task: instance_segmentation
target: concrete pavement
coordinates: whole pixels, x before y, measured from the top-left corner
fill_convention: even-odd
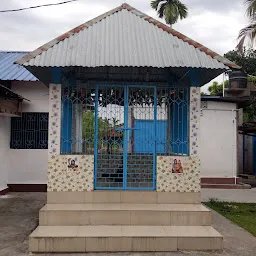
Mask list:
[[[256,203],[256,188],[251,188],[253,189],[202,189],[201,194],[201,201],[204,202],[209,201],[210,198],[214,198],[219,200],[220,201],[238,202],[245,203]]]

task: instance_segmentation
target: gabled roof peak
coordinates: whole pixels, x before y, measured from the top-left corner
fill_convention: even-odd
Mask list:
[[[123,3],[120,7],[124,9],[135,9],[129,5],[130,4],[124,3]]]
[[[214,59],[221,63],[230,68],[239,69],[240,67],[213,51],[186,36],[170,27],[149,16],[134,8],[127,3],[123,3],[122,5],[103,14],[75,28],[62,35],[40,47],[39,48],[20,59],[17,63],[23,65],[29,65],[29,62],[35,58],[35,57],[40,55],[48,50],[60,42],[74,35],[75,34],[87,29],[92,26],[102,21],[108,17],[114,14],[123,10],[126,10],[131,13],[137,16],[147,22],[153,25],[167,33],[177,38],[199,50]]]

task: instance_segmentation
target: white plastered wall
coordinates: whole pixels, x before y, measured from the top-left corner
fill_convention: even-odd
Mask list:
[[[10,133],[10,117],[0,116],[0,164],[1,162],[0,169],[0,191],[1,191],[7,188],[8,178],[8,171],[9,167],[8,156],[9,143],[10,143],[9,139]]]
[[[8,184],[47,184],[47,169],[48,153],[47,149],[10,149],[9,144],[8,145],[8,159],[9,165],[8,180]],[[49,112],[49,90],[47,86],[39,82],[12,82],[12,90],[18,94],[31,101],[29,102],[23,101],[23,112]],[[10,140],[10,136],[8,136],[8,140]]]
[[[216,102],[208,101],[206,109],[202,109],[201,113],[200,124],[200,142],[201,148],[200,152],[201,166],[201,177],[218,177],[223,178],[228,177],[230,178],[235,176],[237,172],[237,120],[236,122],[237,111],[235,111],[236,107],[235,103],[220,102]]]

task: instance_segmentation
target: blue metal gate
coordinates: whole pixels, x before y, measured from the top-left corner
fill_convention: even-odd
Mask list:
[[[189,88],[175,88],[167,86],[129,86],[125,85],[101,86],[71,81],[65,79],[62,85],[62,118],[61,141],[61,154],[76,155],[90,155],[94,153],[95,161],[95,189],[150,190],[156,190],[156,155],[188,155],[189,151],[188,129],[189,125]]]
[[[95,96],[95,144],[94,148],[95,164],[95,189],[100,189],[139,190],[155,190],[156,186],[156,128],[157,114],[156,93],[157,95],[156,87],[150,86],[144,86],[140,87],[132,86],[109,86],[104,85],[96,87]],[[138,143],[144,143],[149,146],[151,150],[146,152],[139,152],[135,150],[135,146],[138,146]],[[135,127],[135,119],[151,120],[151,126],[143,125],[138,128]],[[143,134],[143,141],[137,141],[135,145],[135,140],[139,135],[135,133]]]

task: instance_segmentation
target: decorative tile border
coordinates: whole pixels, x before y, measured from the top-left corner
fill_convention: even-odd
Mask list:
[[[50,108],[49,113],[49,128],[48,171],[48,178],[47,191],[64,191],[62,192],[71,191],[92,191],[94,186],[94,155],[74,155],[70,156],[64,155],[60,155],[60,148],[61,126],[61,85],[50,84],[49,89],[49,104]]]
[[[47,157],[51,157],[53,155],[59,155],[60,153],[60,141],[61,121],[61,85],[50,84],[49,87],[49,127],[48,148],[48,152],[49,156]]]
[[[157,156],[157,191],[162,192],[200,192],[200,161],[197,156],[189,157],[161,156]],[[173,164],[175,160],[180,161],[183,168],[183,173],[173,173]]]
[[[195,156],[199,155],[199,141],[200,121],[200,88],[196,87],[191,87],[190,92],[190,139],[190,156]]]

